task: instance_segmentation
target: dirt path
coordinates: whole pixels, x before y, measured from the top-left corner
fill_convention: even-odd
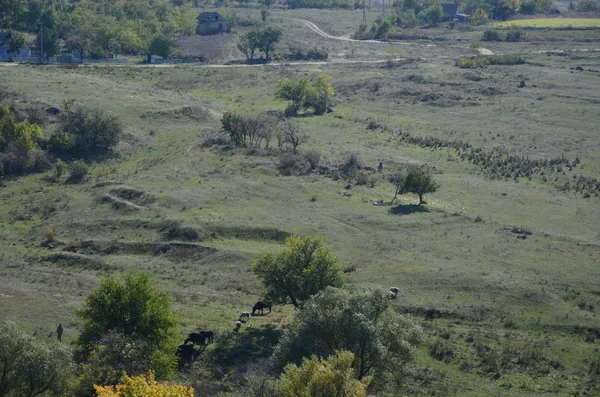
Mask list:
[[[325,32],[314,23],[304,19],[284,17],[279,17],[282,18],[292,20],[306,24],[312,31],[323,37],[330,39],[342,41],[362,43],[380,44],[407,45],[411,45],[414,43],[400,42],[395,41],[393,42],[389,41],[371,40],[359,40],[350,38],[351,34],[346,35],[337,37],[329,34]]]

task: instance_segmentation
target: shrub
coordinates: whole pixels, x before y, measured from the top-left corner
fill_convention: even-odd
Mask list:
[[[79,183],[84,179],[88,172],[88,167],[83,160],[77,160],[72,163],[71,168],[71,172],[69,180],[74,183]]]
[[[506,41],[513,42],[517,42],[521,41],[522,35],[522,34],[521,30],[517,29],[512,29],[506,32]]]
[[[489,65],[514,65],[526,63],[523,57],[516,55],[479,55],[474,57],[464,57],[460,58],[455,62],[455,66],[462,68],[481,68],[485,67]]]
[[[483,25],[489,22],[489,18],[488,14],[482,9],[480,8],[479,7],[473,15],[471,20],[474,25]]]
[[[304,152],[304,157],[309,164],[311,169],[315,169],[318,166],[321,159],[321,155],[319,151],[317,150],[310,150],[305,153]]]
[[[278,167],[282,175],[286,176],[290,176],[300,174],[304,172],[308,168],[305,158],[299,155],[291,153],[286,153],[280,157]]]
[[[498,31],[494,30],[488,30],[484,31],[482,39],[484,41],[501,41],[501,37]]]
[[[356,179],[356,185],[369,185],[370,183],[370,175],[368,172],[364,171],[358,171],[355,177]]]
[[[352,152],[347,155],[345,166],[348,168],[358,169],[362,168],[363,164],[358,153]]]
[[[118,142],[122,133],[122,126],[118,119],[112,116],[106,115],[102,110],[94,108],[90,109],[78,108],[73,111],[68,111],[62,116],[61,127],[62,131],[51,137],[48,143],[48,147],[50,151],[60,157],[73,158],[80,158],[88,160],[107,156]]]
[[[164,228],[165,232],[165,236],[170,239],[178,239],[182,240],[195,241],[202,240],[203,236],[201,232],[196,228],[189,226],[182,226],[180,221],[176,220],[168,222]]]
[[[46,171],[51,168],[51,164],[50,160],[45,152],[40,150],[30,151],[20,151],[12,147],[5,153],[0,153],[0,175],[9,176],[17,176]]]
[[[142,396],[147,397],[194,397],[194,389],[181,385],[170,385],[166,383],[158,383],[155,379],[154,373],[151,372],[147,375],[141,375],[134,377],[130,377],[126,374],[123,375],[123,383],[115,386],[102,386],[94,385],[98,397]]]
[[[64,173],[67,166],[65,162],[60,159],[58,159],[55,164],[54,167],[54,175],[57,179],[58,178],[62,177]]]

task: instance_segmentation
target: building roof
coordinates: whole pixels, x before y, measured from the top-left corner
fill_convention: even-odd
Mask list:
[[[214,21],[221,22],[226,22],[226,19],[216,12],[202,12],[197,18],[199,22],[216,22]]]
[[[454,4],[451,3],[447,4],[441,4],[442,9],[444,14],[447,16],[453,17],[457,14],[458,10],[458,4]]]

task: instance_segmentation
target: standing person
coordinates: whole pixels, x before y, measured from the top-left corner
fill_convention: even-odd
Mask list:
[[[57,334],[57,338],[58,342],[62,342],[63,327],[60,323],[56,330]]]

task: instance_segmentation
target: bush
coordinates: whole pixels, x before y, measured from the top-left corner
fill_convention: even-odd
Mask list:
[[[149,397],[194,397],[194,389],[181,385],[170,385],[166,383],[158,383],[155,379],[154,373],[151,372],[147,375],[141,375],[134,377],[130,377],[125,374],[123,376],[123,383],[115,386],[102,386],[94,385],[98,397],[142,396]]]
[[[62,116],[61,125],[62,131],[51,137],[48,143],[48,149],[53,153],[60,157],[69,158],[80,158],[88,160],[107,156],[118,142],[122,133],[122,125],[115,117],[106,115],[102,110],[94,108],[90,109],[77,108],[73,111],[68,111]]]
[[[517,29],[513,29],[506,32],[506,41],[511,42],[517,42],[521,41],[522,35],[522,34],[521,30]]]
[[[306,162],[305,158],[299,155],[291,153],[286,153],[280,157],[278,168],[283,176],[290,176],[304,173],[308,167],[307,160]]]
[[[363,164],[358,153],[352,152],[347,155],[345,166],[347,168],[359,169],[363,167]]]
[[[187,226],[182,226],[180,221],[176,220],[168,222],[164,228],[165,232],[165,236],[169,239],[177,239],[191,241],[197,241],[202,240],[203,236],[201,232],[197,229],[193,227]]]
[[[319,151],[317,150],[310,150],[305,153],[304,152],[304,157],[309,164],[311,169],[315,169],[318,166],[321,159],[321,155]]]
[[[88,168],[84,161],[82,160],[78,160],[74,162],[73,162],[71,166],[71,173],[69,179],[71,182],[76,183],[80,183],[85,177],[88,173]]]
[[[464,57],[460,58],[455,62],[455,66],[462,68],[481,68],[485,67],[489,65],[511,65],[524,64],[526,60],[522,57],[517,55],[480,55],[473,57]]]
[[[478,8],[472,17],[472,23],[475,25],[483,25],[489,22],[489,17],[487,13],[482,9]]]
[[[482,40],[490,42],[491,41],[501,41],[501,37],[498,31],[494,30],[485,30],[483,34]]]
[[[40,150],[30,151],[19,151],[14,148],[10,148],[7,153],[0,153],[0,176],[19,176],[46,171],[51,168],[51,163],[49,158],[45,152]]]

